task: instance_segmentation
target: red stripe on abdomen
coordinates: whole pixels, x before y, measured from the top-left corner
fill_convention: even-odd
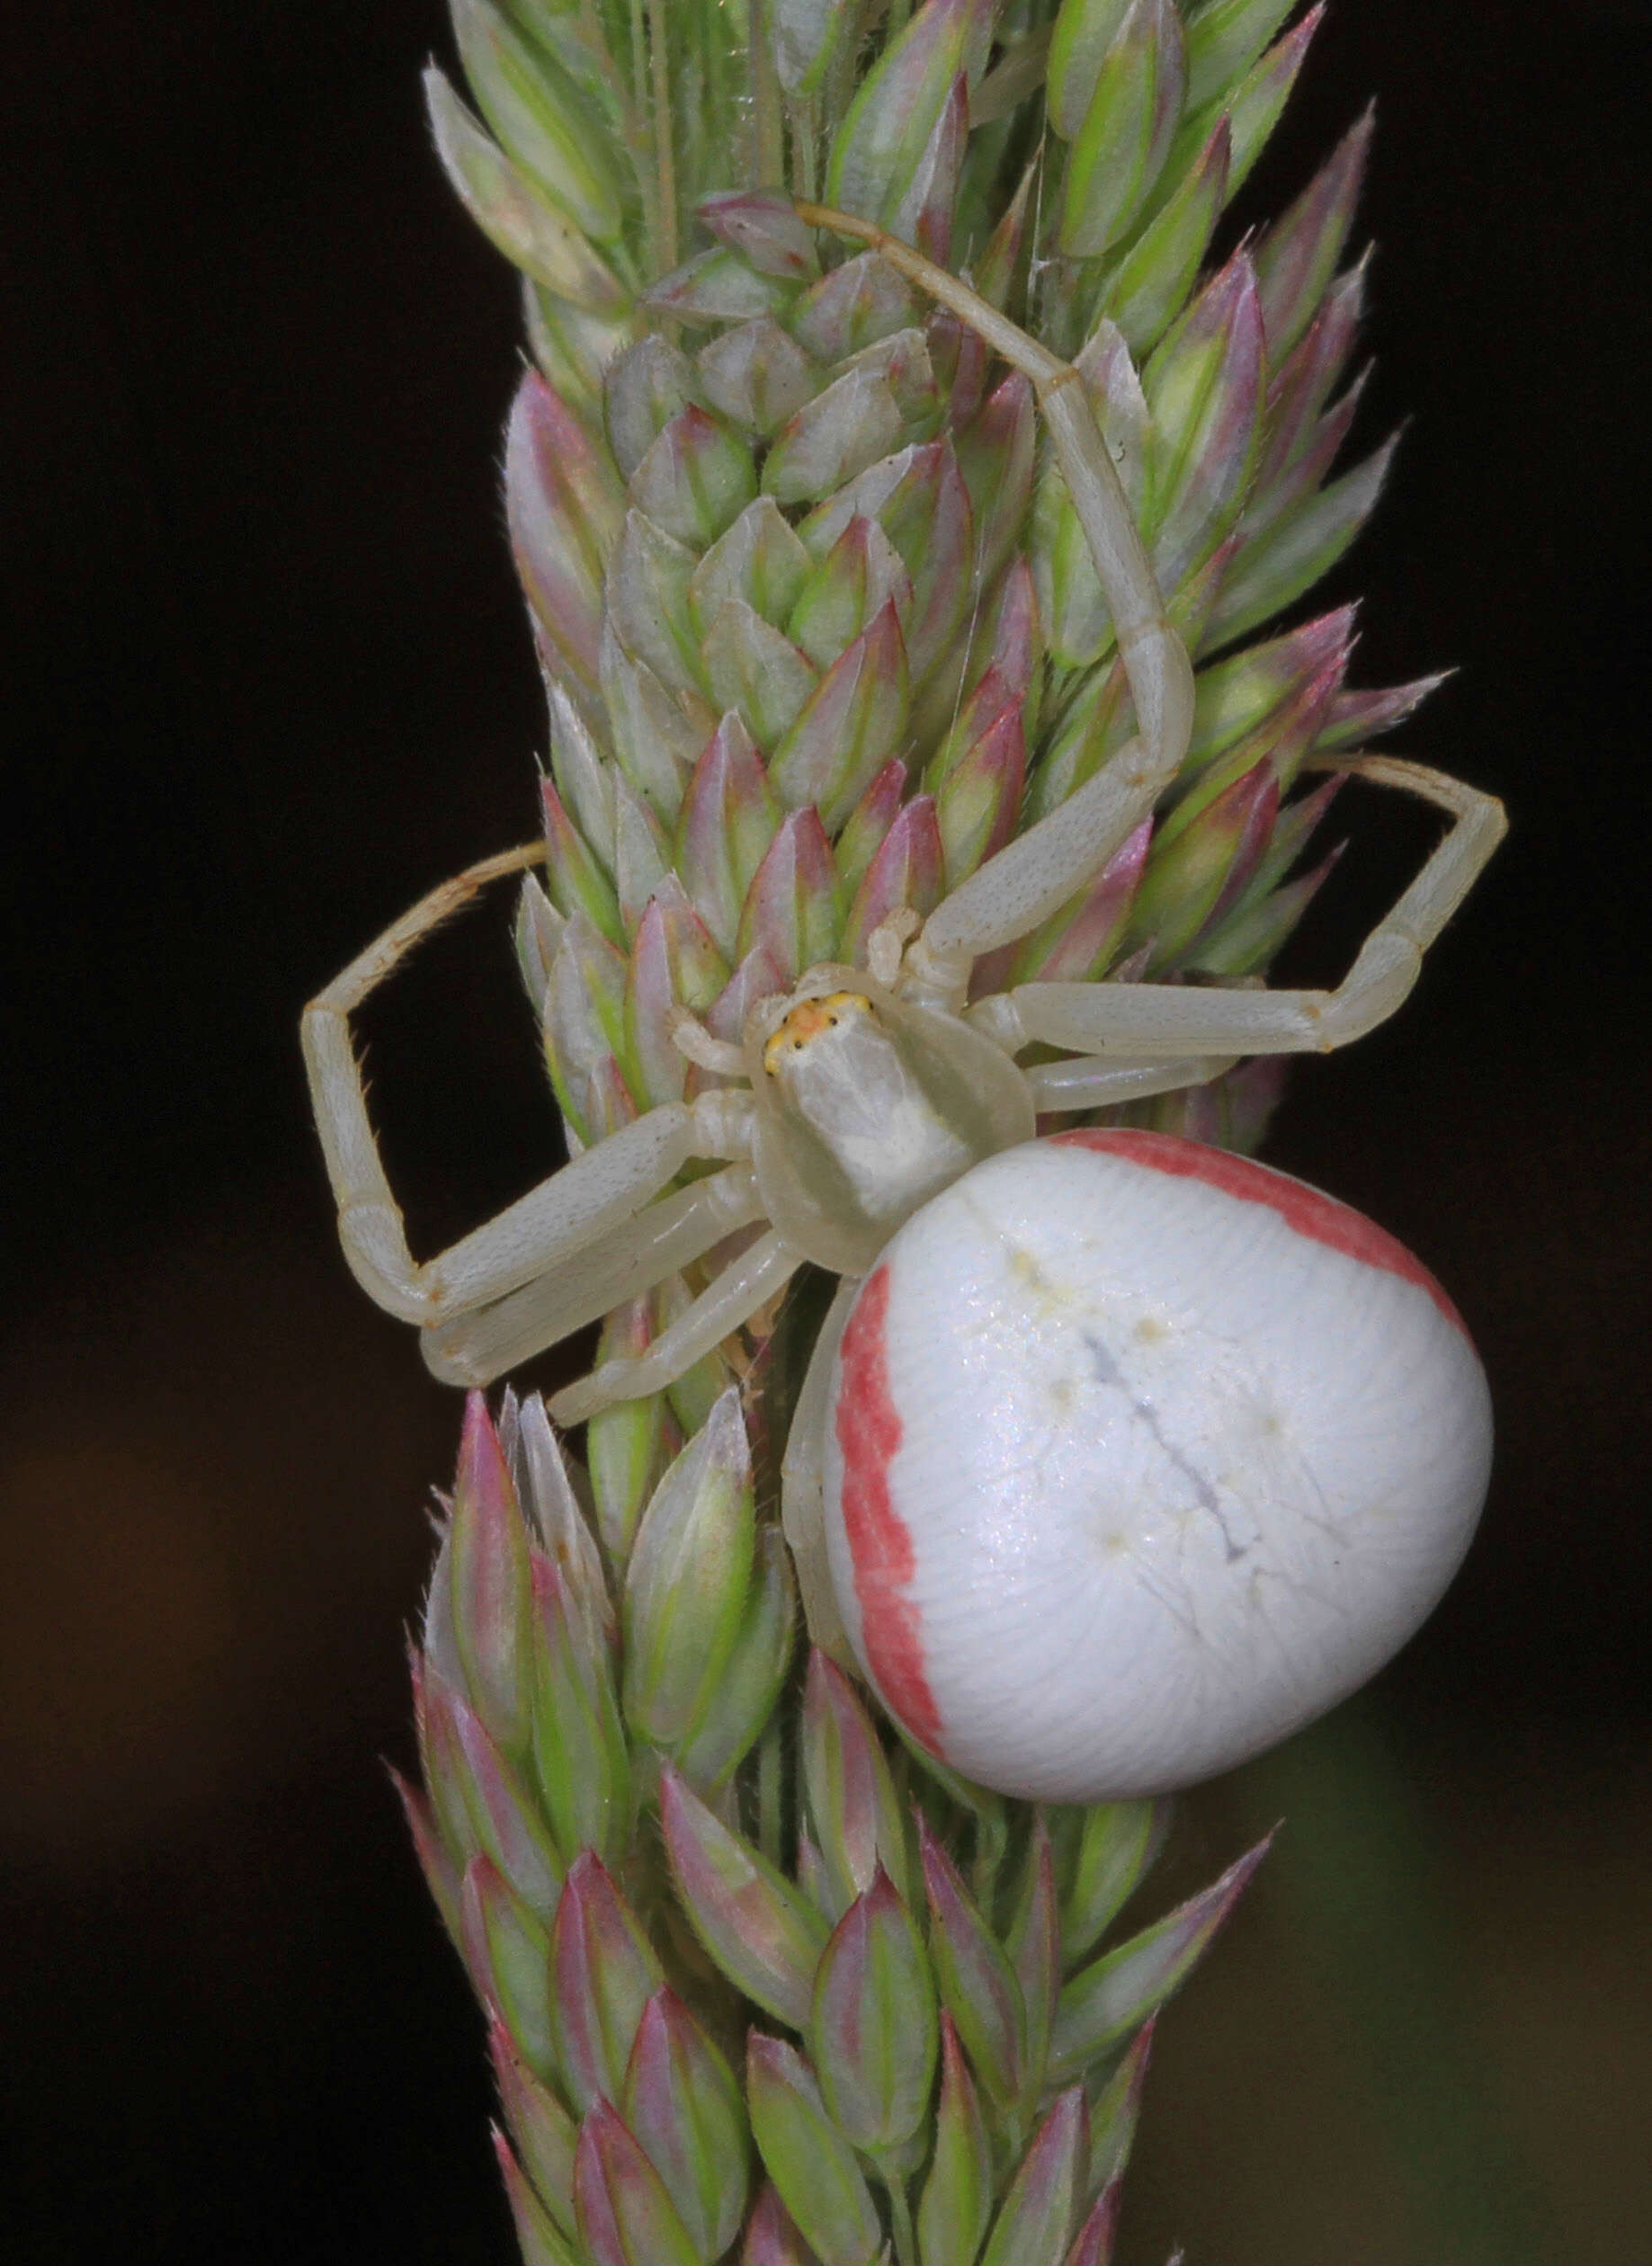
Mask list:
[[[1075,1146],[1112,1155],[1165,1173],[1200,1180],[1241,1200],[1267,1205],[1297,1234],[1335,1249],[1371,1267],[1400,1277],[1423,1289],[1445,1316],[1466,1337],[1468,1334],[1460,1316],[1441,1285],[1402,1244],[1353,1209],[1303,1183],[1239,1155],[1176,1136],[1129,1129],[1080,1129],[1050,1137],[1053,1145]]]
[[[844,1460],[842,1506],[867,1660],[885,1700],[915,1738],[942,1756],[940,1714],[926,1676],[918,1610],[906,1592],[916,1566],[910,1533],[892,1504],[889,1465],[901,1444],[903,1427],[889,1387],[885,1336],[890,1284],[887,1262],[867,1278],[844,1332],[840,1354],[840,1383],[835,1414],[836,1437]]]

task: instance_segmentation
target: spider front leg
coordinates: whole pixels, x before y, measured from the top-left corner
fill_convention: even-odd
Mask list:
[[[905,958],[900,987],[907,995],[957,1013],[963,1009],[971,969],[977,959],[1030,935],[1085,887],[1147,814],[1175,774],[1181,760],[1155,762],[1140,740],[1132,740],[1068,799],[983,864],[933,909]]]
[[[1343,983],[1332,990],[1237,990],[1148,984],[1032,983],[981,1001],[968,1017],[1013,1055],[1035,1041],[1083,1050],[1088,1056],[1141,1057],[1154,1054],[1228,1056],[1329,1050],[1360,1038],[1396,1011],[1417,979],[1424,955],[1463,899],[1507,829],[1499,800],[1429,768],[1392,757],[1356,756],[1318,761],[1313,765],[1410,791],[1449,813],[1455,822],[1386,918],[1371,933]]]
[[[955,1011],[962,1005],[973,959],[1030,933],[1089,880],[1176,776],[1190,741],[1194,701],[1193,673],[1184,647],[1171,625],[1139,530],[1076,369],[1062,361],[959,280],[877,226],[824,207],[801,202],[796,209],[805,223],[868,244],[896,270],[974,329],[997,353],[1031,379],[1108,605],[1140,734],[1067,803],[1000,852],[935,908],[907,956],[904,985],[911,995]]]
[[[744,1158],[749,1152],[749,1097],[718,1091],[656,1109],[592,1147],[484,1226],[429,1262],[415,1262],[373,1134],[349,1018],[416,944],[495,879],[523,870],[544,854],[533,844],[478,863],[430,893],[357,958],[305,1011],[300,1028],[314,1111],[338,1212],[341,1242],[357,1281],[388,1312],[426,1329],[436,1328],[505,1298],[627,1224],[695,1157]],[[700,1247],[706,1248],[728,1228],[722,1225]]]

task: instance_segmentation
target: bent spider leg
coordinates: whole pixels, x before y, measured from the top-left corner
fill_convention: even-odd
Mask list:
[[[1132,740],[1065,802],[987,861],[936,906],[905,958],[906,989],[913,995],[960,1013],[974,960],[1031,933],[1085,887],[1152,807],[1174,773],[1148,763],[1139,740]]]
[[[793,1561],[810,1640],[859,1676],[831,1579],[826,1545],[824,1509],[824,1464],[832,1367],[861,1280],[844,1277],[822,1323],[792,1415],[781,1468],[781,1525]]]
[[[968,1011],[968,1019],[1013,1055],[1035,1039],[1101,1057],[1327,1051],[1361,1037],[1397,1010],[1418,977],[1424,955],[1463,899],[1507,829],[1504,809],[1497,798],[1423,765],[1383,755],[1317,759],[1312,765],[1412,792],[1449,813],[1454,823],[1391,910],[1371,933],[1342,983],[1331,990],[1235,990],[1150,984],[1034,983],[985,999]]]
[[[1023,1071],[1040,1116],[1121,1103],[1213,1082],[1236,1066],[1238,1057],[1196,1057],[1132,1064],[1098,1056],[1076,1056],[1029,1066]]]
[[[718,1039],[689,1009],[681,1005],[669,1010],[665,1021],[674,1047],[690,1061],[716,1075],[745,1080],[746,1061],[743,1050],[732,1042]]]
[[[960,1004],[972,959],[1028,933],[1085,883],[1152,805],[1180,768],[1191,735],[1194,697],[1192,669],[1185,647],[1169,622],[1153,570],[1111,456],[1097,427],[1081,376],[951,274],[873,223],[806,201],[795,207],[804,222],[870,245],[894,268],[976,331],[996,352],[1031,379],[1109,608],[1140,733],[1096,780],[982,868],[933,912],[907,960],[915,987],[933,993],[938,1004]]]
[[[921,917],[910,906],[899,906],[877,924],[866,941],[865,966],[874,980],[888,989],[894,989],[899,978],[906,945],[922,925]]]
[[[1005,361],[1031,379],[1109,607],[1144,742],[1155,763],[1168,760],[1168,776],[1179,767],[1192,729],[1193,679],[1184,646],[1168,621],[1152,567],[1112,461],[1092,414],[1081,375],[956,277],[874,223],[819,205],[801,201],[794,208],[805,224],[865,244],[931,298],[955,314]]]
[[[409,1252],[402,1214],[386,1177],[369,1114],[349,1018],[419,942],[491,882],[537,862],[544,854],[540,845],[527,845],[478,863],[430,892],[362,953],[305,1010],[300,1029],[314,1112],[338,1213],[340,1239],[353,1272],[370,1296],[397,1317],[428,1327],[504,1296],[632,1217],[695,1155],[743,1157],[750,1148],[746,1117],[727,1094],[702,1094],[694,1104],[670,1103],[647,1113],[567,1164],[490,1221],[430,1261],[417,1263]]]
[[[562,1390],[549,1403],[550,1414],[558,1424],[567,1429],[612,1403],[641,1397],[665,1388],[730,1336],[781,1289],[804,1261],[771,1229],[719,1272],[706,1289],[639,1356],[607,1361],[587,1378]]]
[[[645,1208],[596,1243],[588,1244],[509,1295],[426,1331],[420,1340],[426,1366],[442,1381],[469,1387],[481,1386],[652,1288],[701,1256],[731,1233],[764,1217],[751,1168],[738,1164]]]

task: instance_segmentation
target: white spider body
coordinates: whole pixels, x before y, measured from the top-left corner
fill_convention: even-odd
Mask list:
[[[1487,1488],[1491,1428],[1485,1376],[1453,1307],[1415,1259],[1361,1216],[1283,1175],[1197,1144],[1138,1132],[1080,1132],[1024,1146],[978,1166],[917,1212],[891,1241],[850,1310],[829,1386],[824,1476],[826,1544],[834,1586],[857,1658],[886,1702],[919,1741],[972,1780],[1014,1794],[1085,1802],[1165,1790],[1208,1777],[1275,1743],[1361,1684],[1411,1635],[1438,1599],[1465,1551]]]

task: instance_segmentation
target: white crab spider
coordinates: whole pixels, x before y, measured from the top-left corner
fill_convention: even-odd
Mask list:
[[[1192,728],[1192,678],[1077,375],[921,255],[862,223],[801,206],[805,219],[862,238],[969,322],[1033,381],[1114,622],[1140,734],[1063,805],[978,869],[922,922],[897,917],[871,940],[868,968],[811,968],[790,994],[755,1004],[737,1048],[714,1039],[684,1014],[676,1035],[684,1053],[733,1084],[654,1110],[600,1142],[442,1255],[415,1262],[371,1129],[348,1018],[415,942],[492,879],[535,860],[531,848],[483,862],[433,893],[366,950],[306,1011],[302,1030],[316,1113],[352,1271],[382,1307],[421,1327],[426,1362],[443,1379],[481,1385],[697,1261],[739,1229],[767,1224],[638,1358],[610,1361],[550,1403],[562,1424],[667,1386],[768,1305],[805,1260],[844,1277],[801,1391],[785,1459],[785,1517],[816,1637],[842,1648],[835,1587],[863,1667],[879,1679],[843,1537],[837,1354],[857,1290],[906,1222],[915,1233],[941,1197],[978,1169],[1015,1173],[1040,1115],[1078,1111],[1203,1082],[1245,1055],[1329,1049],[1362,1035],[1395,1010],[1504,830],[1496,800],[1422,766],[1380,757],[1340,758],[1334,767],[1418,793],[1455,822],[1335,991],[1221,989],[1036,982],[967,1004],[975,961],[1032,932],[1098,871],[1177,774]],[[1035,1791],[1020,1766],[972,1749],[962,1765],[988,1781]],[[692,1160],[720,1160],[727,1168],[667,1193]],[[1066,1058],[1022,1068],[1015,1057],[1036,1044],[1067,1049]],[[827,1477],[836,1584],[825,1572]]]

